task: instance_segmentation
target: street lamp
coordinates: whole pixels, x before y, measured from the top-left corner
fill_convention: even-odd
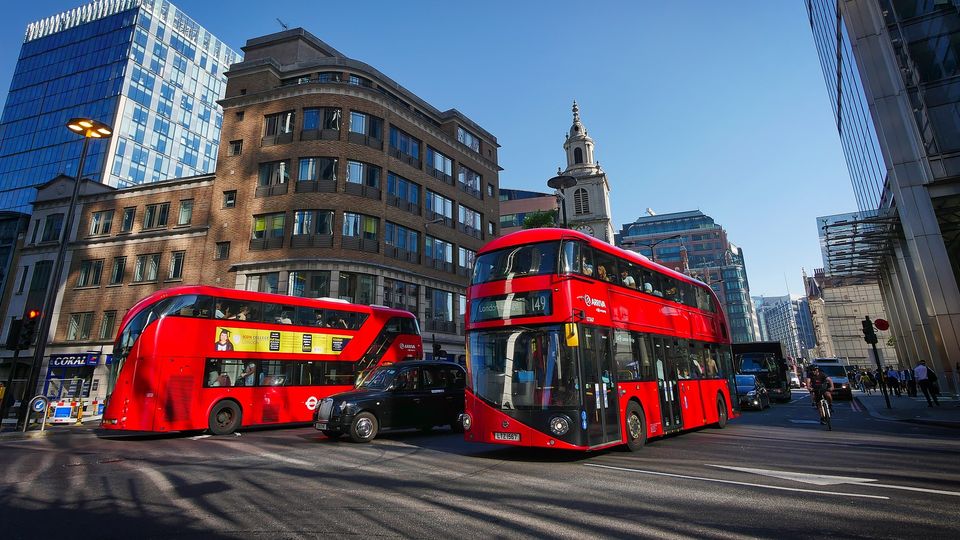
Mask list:
[[[665,237],[657,239],[651,242],[633,241],[633,244],[639,244],[648,247],[651,251],[651,255],[650,259],[652,262],[656,262],[655,251],[655,247],[661,243],[665,241],[683,237],[685,234],[676,234],[674,235]]]
[[[572,176],[559,174],[560,170],[558,168],[558,175],[548,180],[546,185],[556,190],[556,195],[559,200],[561,207],[561,211],[563,218],[563,227],[568,229],[567,216],[565,206],[565,189],[575,186],[577,183],[577,179]]]
[[[96,120],[85,118],[72,118],[65,126],[72,132],[84,137],[77,172],[69,205],[59,241],[58,249],[51,275],[52,279],[46,293],[44,302],[40,309],[37,337],[37,344],[34,350],[33,360],[25,392],[35,392],[50,329],[52,310],[55,303],[61,275],[63,268],[68,236],[71,230],[82,180],[82,173],[90,139],[108,139],[113,132],[110,126]],[[25,420],[27,408],[23,403],[33,396],[24,395],[18,416],[18,423],[22,424],[24,432],[27,428]]]

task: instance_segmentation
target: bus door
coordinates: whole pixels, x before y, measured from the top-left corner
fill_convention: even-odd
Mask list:
[[[664,434],[679,431],[682,427],[682,411],[680,397],[678,375],[675,356],[673,352],[677,347],[675,340],[655,338],[654,345],[656,364],[656,370],[661,410],[662,430]]]
[[[583,402],[586,419],[581,419],[586,425],[589,446],[596,446],[621,440],[619,412],[615,382],[613,378],[614,371],[610,330],[596,327],[583,327],[583,338],[581,342],[582,375],[584,396]]]

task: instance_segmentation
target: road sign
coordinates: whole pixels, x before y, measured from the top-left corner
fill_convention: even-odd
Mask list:
[[[889,329],[889,322],[883,319],[876,319],[873,321],[874,325],[878,330],[885,331]]]
[[[38,413],[42,412],[46,409],[48,402],[47,397],[39,395],[32,399],[30,403],[30,407],[34,412]]]

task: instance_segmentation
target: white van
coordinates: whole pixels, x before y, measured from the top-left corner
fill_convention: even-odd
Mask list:
[[[814,358],[810,364],[818,366],[823,373],[830,378],[834,385],[834,397],[841,398],[852,399],[852,389],[850,381],[847,375],[847,362],[839,358]]]

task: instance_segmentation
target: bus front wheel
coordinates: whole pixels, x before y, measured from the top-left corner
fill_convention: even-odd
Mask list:
[[[221,401],[215,405],[211,412],[209,420],[209,429],[212,434],[217,435],[226,435],[234,432],[240,427],[242,416],[240,408],[234,401]]]
[[[717,401],[718,415],[718,420],[714,427],[719,429],[723,429],[727,424],[728,417],[728,413],[726,403],[724,397],[718,395]]]
[[[378,432],[378,422],[376,417],[372,414],[368,412],[362,412],[354,417],[349,429],[349,434],[351,441],[359,443],[365,443],[370,441],[375,438]]]
[[[647,429],[645,418],[642,408],[635,402],[630,402],[627,407],[626,412],[626,420],[627,446],[629,450],[635,452],[641,450],[645,444],[647,435],[646,431]]]

